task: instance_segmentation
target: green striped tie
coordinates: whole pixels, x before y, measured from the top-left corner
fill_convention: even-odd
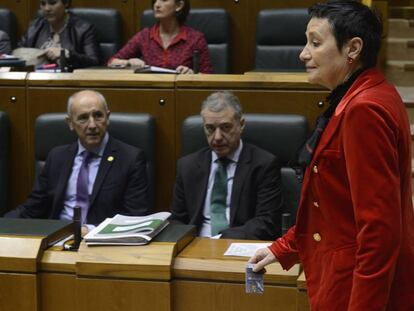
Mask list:
[[[218,164],[217,170],[215,174],[214,183],[211,195],[210,218],[211,216],[211,232],[212,236],[219,234],[222,230],[227,229],[229,225],[226,216],[227,183],[227,165],[232,161],[226,158],[221,158],[216,160]]]

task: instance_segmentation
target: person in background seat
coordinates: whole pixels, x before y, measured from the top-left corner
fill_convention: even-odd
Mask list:
[[[198,50],[199,56],[199,72],[204,73],[212,73],[212,67],[207,45],[204,35],[200,32],[188,27],[184,24],[190,9],[190,0],[151,0],[155,18],[159,21],[150,28],[145,28],[139,32],[119,51],[108,61],[108,65],[113,66],[131,66],[140,68],[146,65],[155,66],[171,69],[175,69],[180,74],[193,74],[193,52]]]
[[[81,19],[74,14],[68,11],[70,4],[70,0],[40,0],[40,8],[43,15],[35,19],[30,25],[27,31],[18,43],[17,47],[36,48],[43,50],[43,53],[39,54],[38,57],[45,57],[48,63],[58,63],[63,48],[67,64],[75,68],[80,68],[99,65],[99,50],[94,26],[88,22]]]

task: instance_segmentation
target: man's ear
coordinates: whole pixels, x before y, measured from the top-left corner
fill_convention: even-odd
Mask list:
[[[363,40],[359,37],[354,37],[348,41],[348,58],[353,59],[354,61],[359,59],[362,51],[363,45]]]
[[[240,121],[241,131],[245,130],[244,129],[245,125],[245,119],[243,118],[242,117]]]
[[[65,122],[66,122],[70,130],[73,131],[74,129],[71,119],[69,116],[66,116],[65,118]]]
[[[110,115],[111,113],[108,109],[107,112],[107,125],[109,125],[110,121]]]

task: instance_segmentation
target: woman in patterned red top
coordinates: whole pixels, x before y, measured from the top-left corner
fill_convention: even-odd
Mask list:
[[[184,24],[190,9],[190,4],[189,0],[152,0],[154,15],[159,22],[150,28],[146,28],[137,33],[125,46],[112,57],[108,63],[110,65],[128,65],[140,68],[146,65],[157,66],[172,69],[176,69],[179,74],[193,74],[193,51],[198,50],[199,54],[199,71],[203,73],[212,73],[212,67],[209,55],[206,41],[202,33],[186,26]]]

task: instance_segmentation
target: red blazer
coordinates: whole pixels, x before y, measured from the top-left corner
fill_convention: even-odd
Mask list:
[[[404,105],[394,87],[386,82],[382,74],[376,69],[368,69],[360,75],[343,98],[322,136],[312,160],[305,173],[296,225],[269,247],[286,270],[299,261],[303,264],[308,286],[308,293],[312,310],[334,310],[363,311],[386,310],[393,311],[414,310],[414,217],[411,188],[411,140],[408,120]]]

